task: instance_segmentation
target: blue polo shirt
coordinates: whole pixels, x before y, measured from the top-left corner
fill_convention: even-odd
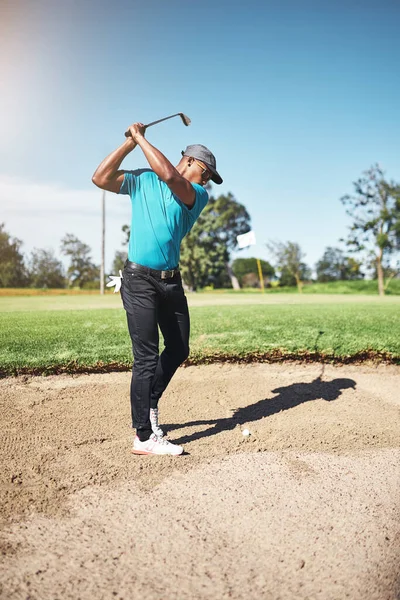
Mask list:
[[[174,195],[166,183],[159,178],[154,171],[147,169],[141,169],[126,172],[119,193],[129,195],[131,199],[132,211],[131,226],[128,253],[128,260],[154,269],[167,270],[172,269],[179,264],[181,241],[192,228],[208,201],[208,193],[201,185],[192,183],[196,195],[193,207],[189,208]]]

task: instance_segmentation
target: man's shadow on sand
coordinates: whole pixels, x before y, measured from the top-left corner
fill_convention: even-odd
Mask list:
[[[282,411],[293,408],[305,402],[321,399],[330,402],[335,400],[342,394],[342,390],[350,388],[355,389],[356,383],[353,379],[339,378],[329,381],[322,381],[321,375],[309,383],[296,383],[272,390],[277,396],[270,398],[266,398],[248,406],[236,409],[231,417],[212,420],[201,420],[180,424],[165,425],[165,429],[169,431],[186,427],[206,425],[212,426],[205,430],[186,435],[178,439],[174,439],[174,443],[179,444],[186,443],[233,429],[237,426],[260,420]]]

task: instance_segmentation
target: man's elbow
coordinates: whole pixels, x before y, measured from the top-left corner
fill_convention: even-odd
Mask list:
[[[96,185],[98,187],[102,189],[104,189],[103,188],[105,184],[104,180],[95,173],[92,177],[92,183]]]
[[[100,176],[95,173],[92,177],[92,182],[99,188],[105,191],[116,193],[120,193],[121,184],[122,183],[115,179],[110,179],[105,176]]]

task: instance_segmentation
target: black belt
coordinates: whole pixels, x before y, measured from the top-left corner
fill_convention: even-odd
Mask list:
[[[161,279],[168,279],[174,277],[179,271],[179,267],[169,270],[158,270],[147,267],[127,260],[125,263],[125,267],[132,270],[137,270],[144,273],[157,277]]]

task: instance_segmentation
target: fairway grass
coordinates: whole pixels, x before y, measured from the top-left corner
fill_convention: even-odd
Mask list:
[[[389,298],[344,296],[262,295],[253,296],[247,295],[217,297],[213,294],[189,295],[191,310],[191,353],[189,362],[194,364],[223,360],[259,361],[293,359],[345,362],[368,360],[380,360],[400,364],[400,298],[393,296]],[[68,303],[49,311],[42,303],[61,299],[52,298],[1,298],[5,302],[16,301],[29,302],[13,309],[0,303],[0,365],[0,374],[4,376],[21,373],[44,373],[105,371],[130,368],[132,364],[131,344],[126,325],[126,320],[119,295],[105,297],[63,297]]]
[[[400,296],[387,296],[382,298],[377,295],[333,294],[301,294],[297,293],[279,294],[264,294],[259,292],[243,292],[204,292],[187,294],[189,307],[241,305],[247,306],[254,305],[286,305],[297,304],[301,305],[324,304],[355,304],[362,303],[367,305],[372,304],[383,306],[396,303],[400,311]],[[98,295],[67,295],[4,297],[0,297],[0,312],[21,312],[83,310],[110,309],[122,309],[120,294],[108,294],[103,296]]]

